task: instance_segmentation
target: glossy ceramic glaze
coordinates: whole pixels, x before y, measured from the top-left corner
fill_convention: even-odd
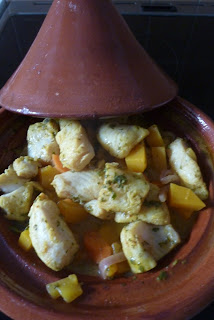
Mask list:
[[[177,93],[177,86],[156,65],[136,40],[123,19],[113,6],[111,0],[55,0],[34,42],[22,63],[0,92],[0,106],[12,111],[35,116],[68,117],[93,117],[137,113],[159,106],[173,99]]]
[[[214,211],[213,207],[214,193],[213,159],[214,145],[214,125],[209,118],[199,110],[182,99],[178,98],[169,104],[144,115],[149,122],[160,124],[165,129],[174,130],[178,136],[186,136],[191,143],[198,156],[200,166],[209,189],[210,194],[206,209],[202,210],[191,233],[189,239],[159,263],[158,267],[146,273],[126,278],[122,277],[111,281],[104,281],[97,277],[79,276],[83,288],[84,294],[71,304],[67,304],[60,300],[52,300],[46,292],[45,285],[50,282],[66,276],[67,271],[55,272],[48,269],[36,256],[33,250],[26,254],[17,245],[18,236],[8,228],[9,223],[1,213],[0,218],[0,309],[11,317],[17,320],[45,319],[50,320],[55,319],[59,320],[72,319],[135,319],[162,319],[166,320],[173,319],[186,319],[192,317],[214,299],[214,275],[213,271],[214,259]],[[27,127],[34,119],[13,114],[3,110],[0,113],[0,161],[1,171],[10,164],[24,144]],[[167,279],[160,281],[156,279],[162,270],[167,271]],[[177,264],[172,264],[177,260]]]

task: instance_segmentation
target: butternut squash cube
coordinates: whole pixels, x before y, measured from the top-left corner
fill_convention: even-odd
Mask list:
[[[186,219],[189,219],[193,213],[195,211],[181,208],[175,208],[175,212],[179,214],[181,216]]]
[[[46,285],[46,289],[53,299],[57,299],[60,295],[64,300],[65,302],[69,303],[76,299],[78,297],[83,293],[82,289],[75,274],[72,274],[65,278],[60,280]]]
[[[123,224],[119,224],[113,221],[114,222],[106,222],[102,225],[98,231],[98,232],[103,239],[109,244],[111,245],[116,242],[119,241],[120,237],[120,233],[123,227]],[[113,250],[113,247],[112,248]]]
[[[40,169],[39,170],[39,181],[42,186],[46,189],[50,190],[54,190],[54,188],[51,184],[55,176],[56,175],[61,173],[55,168],[50,165],[49,165],[44,167]]]
[[[159,147],[164,146],[164,142],[161,135],[159,130],[157,126],[158,125],[153,125],[148,128],[149,132],[149,134],[146,138],[146,141],[150,147]]]
[[[60,297],[60,294],[57,289],[58,281],[56,282],[54,282],[46,285],[46,288],[50,296],[54,299],[56,299]]]
[[[18,242],[19,246],[25,251],[29,251],[32,247],[32,244],[31,239],[29,233],[29,229],[26,229],[22,232],[21,232]]]
[[[152,161],[153,166],[155,170],[159,173],[163,172],[162,171],[167,169],[166,148],[165,150],[165,147],[151,147]]]
[[[57,204],[61,214],[63,215],[66,222],[71,223],[78,223],[84,220],[88,217],[88,213],[84,208],[83,206],[78,203],[73,201],[70,199],[62,199],[64,200],[60,200]]]
[[[144,172],[147,166],[147,162],[146,151],[144,142],[140,142],[136,147],[134,147],[125,159],[126,164],[129,170],[133,172]]]
[[[117,274],[121,274],[126,273],[130,271],[130,267],[128,263],[128,261],[124,261],[117,264]]]
[[[111,278],[114,277],[114,276],[117,272],[118,269],[117,264],[112,264],[114,265],[111,265],[108,267],[107,268],[105,271],[106,275],[107,278]]]
[[[130,271],[130,267],[127,261],[125,261],[115,264],[117,265],[117,269],[116,274],[122,274]],[[118,242],[113,242],[111,246],[113,250],[113,254],[115,254],[121,252],[122,252],[122,247],[120,243]],[[123,225],[124,227],[124,224]]]
[[[185,209],[189,211],[198,211],[205,207],[206,206],[204,202],[191,190],[188,188],[171,183],[170,185],[169,192],[169,206],[177,208]]]

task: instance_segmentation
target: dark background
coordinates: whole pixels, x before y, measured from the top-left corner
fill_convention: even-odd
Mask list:
[[[138,40],[159,65],[176,81],[179,87],[179,95],[185,98],[194,104],[214,119],[214,16],[201,16],[193,15],[163,16],[123,15]],[[0,35],[0,89],[22,60],[36,35],[43,21],[45,16],[41,15],[17,15],[10,17]],[[214,319],[214,303],[194,318],[194,320],[200,320],[204,319],[209,320]],[[9,318],[0,313],[0,319],[5,320]]]

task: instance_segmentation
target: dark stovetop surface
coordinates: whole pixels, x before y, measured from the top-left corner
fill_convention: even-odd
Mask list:
[[[197,106],[214,119],[214,49],[214,16],[187,15],[161,16],[155,15],[147,16],[126,14],[124,17],[138,40],[159,65],[176,81],[179,87],[179,94]],[[2,87],[6,81],[22,60],[39,29],[44,19],[44,14],[36,15],[31,14],[25,15],[19,14],[9,18],[0,35],[0,87]],[[214,303],[194,318],[194,320],[200,320],[204,319],[209,320],[214,319]],[[5,320],[9,318],[0,313],[0,319]]]

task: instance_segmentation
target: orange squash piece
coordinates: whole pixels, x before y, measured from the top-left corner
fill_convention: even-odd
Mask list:
[[[61,214],[63,215],[66,222],[71,223],[78,223],[86,219],[88,216],[89,215],[82,205],[78,204],[80,203],[75,202],[70,199],[62,199],[64,200],[60,200],[57,204]]]

